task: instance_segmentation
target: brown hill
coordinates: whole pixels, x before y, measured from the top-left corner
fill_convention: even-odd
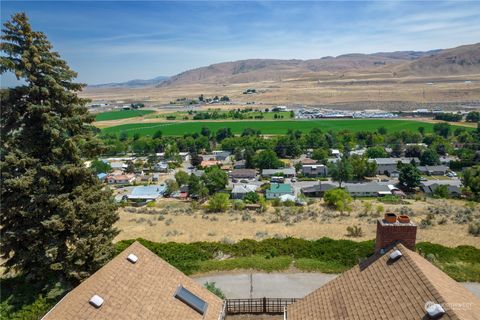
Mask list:
[[[402,77],[407,76],[427,76],[431,75],[440,76],[480,73],[480,44],[474,44],[443,50],[433,50],[424,52],[418,51],[383,52],[371,54],[348,54],[335,57],[326,57],[318,59],[300,60],[253,59],[219,63],[208,66],[186,71],[172,77],[158,85],[162,87],[177,86],[192,84],[229,84],[268,81],[279,81],[292,79],[321,78],[325,76],[343,77],[344,74],[363,73],[376,73],[380,72]]]
[[[474,74],[480,73],[480,43],[467,45],[441,51],[418,59],[410,63],[394,68],[394,70],[398,76],[407,76],[411,75],[420,76],[442,76],[451,75]]]
[[[300,78],[313,76],[318,73],[322,74],[331,74],[369,69],[382,68],[386,65],[398,64],[409,60],[402,58],[390,57],[382,55],[349,54],[336,57],[327,57],[319,59],[305,60],[285,60],[263,59],[252,59],[220,63],[187,71],[174,76],[160,84],[160,86],[172,86],[199,83],[227,83],[225,84],[265,81],[278,81],[291,78]]]

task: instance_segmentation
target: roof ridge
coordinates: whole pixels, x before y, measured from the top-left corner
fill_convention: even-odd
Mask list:
[[[425,272],[412,257],[411,255],[417,255],[429,263],[434,267],[440,272],[449,278],[440,268],[434,265],[424,257],[418,253],[407,248],[400,243],[402,247],[402,251],[407,253],[406,255],[408,263],[411,265],[412,269],[416,271],[420,278],[432,292],[432,293],[438,301],[438,303],[443,304],[447,304],[448,302],[446,298],[435,282],[431,281],[430,277]],[[454,308],[450,308],[446,310],[450,315],[459,319],[461,318],[459,314],[458,315]]]

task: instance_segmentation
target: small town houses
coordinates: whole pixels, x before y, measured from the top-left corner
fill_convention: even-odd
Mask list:
[[[148,157],[132,157],[103,159],[107,163],[112,164],[116,168],[110,173],[102,173],[98,175],[99,179],[110,185],[119,187],[140,185],[147,185],[143,189],[139,186],[122,193],[125,200],[138,203],[145,203],[163,197],[165,190],[164,184],[161,188],[155,187],[163,184],[158,182],[174,178],[175,171],[187,169],[187,173],[202,177],[206,169],[212,166],[217,166],[226,172],[228,177],[228,184],[224,187],[230,194],[230,199],[241,200],[250,192],[260,193],[268,200],[298,197],[302,195],[306,197],[322,197],[326,191],[339,187],[338,183],[330,180],[327,163],[333,163],[341,160],[342,152],[334,149],[330,151],[334,156],[321,163],[304,155],[297,159],[291,159],[295,166],[287,166],[282,168],[261,170],[245,168],[246,164],[245,160],[236,161],[231,152],[222,150],[215,150],[208,154],[198,155],[203,159],[197,168],[191,167],[189,153],[183,153],[180,158],[184,161],[179,169],[169,169],[169,159],[164,159],[164,153],[156,154],[158,161],[152,167],[136,168],[134,173],[127,173],[128,161],[135,163],[139,161],[147,162]],[[461,182],[445,163],[432,166],[419,166],[419,158],[398,157],[368,159],[377,164],[377,174],[383,176],[377,178],[373,177],[366,181],[350,182],[343,182],[342,187],[353,197],[377,197],[392,196],[405,197],[404,193],[398,188],[399,163],[406,164],[415,164],[423,177],[419,190],[428,195],[434,195],[437,188],[443,185],[447,186],[448,194],[452,196],[460,196],[462,187]],[[170,197],[181,199],[189,199],[188,185],[182,185],[180,190],[173,192]],[[454,161],[454,157],[444,156],[443,162]],[[384,175],[390,176],[385,180]]]

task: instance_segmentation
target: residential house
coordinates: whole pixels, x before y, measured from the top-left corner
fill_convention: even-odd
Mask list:
[[[74,320],[87,319],[96,320],[113,319],[118,320],[147,319],[170,320],[174,319],[191,320],[223,320],[225,316],[225,308],[224,301],[195,281],[187,276],[143,246],[139,242],[135,242],[71,291],[56,304],[42,319],[47,320]]]
[[[229,164],[222,164],[220,168],[220,169],[228,172],[232,170],[233,168],[233,166]]]
[[[113,170],[120,170],[122,171],[126,169],[127,168],[127,164],[125,162],[121,161],[110,161],[108,163]]]
[[[222,162],[214,160],[203,160],[200,165],[203,168],[207,168],[212,166],[221,165],[222,163]]]
[[[198,170],[196,169],[191,172],[191,173],[196,176],[198,177],[202,177],[205,173],[205,171],[203,170]]]
[[[124,174],[126,175],[121,174],[119,175],[108,175],[106,179],[108,184],[122,185],[129,184],[133,183],[135,180],[135,175],[131,174]]]
[[[449,195],[456,196],[460,196],[461,194],[461,190],[462,184],[460,180],[458,179],[452,179],[450,180],[432,180],[422,181],[419,187],[423,190],[422,191],[429,195],[432,195],[439,186],[447,186],[447,188]]]
[[[233,169],[229,174],[230,178],[233,179],[249,179],[251,180],[256,179],[257,171],[254,169]]]
[[[328,158],[327,161],[327,163],[338,163],[336,162],[341,161],[341,159],[339,158]]]
[[[394,185],[389,184],[385,184],[377,182],[370,182],[366,183],[349,183],[345,184],[345,188],[349,194],[353,197],[376,197],[388,195],[392,195],[392,190],[398,189],[393,186]]]
[[[263,169],[261,175],[266,178],[273,177],[271,176],[276,176],[280,175],[286,177],[294,177],[295,175],[295,168],[281,168],[277,169]]]
[[[417,169],[419,170],[421,174],[428,175],[433,176],[431,175],[441,176],[445,175],[448,171],[450,171],[449,167],[444,165],[437,165],[433,166],[418,166]]]
[[[408,216],[401,223],[394,217],[395,222],[377,221],[376,253],[293,304],[287,306],[284,316],[284,320],[321,320],[344,319],[360,319],[364,320],[391,319],[413,320],[422,319],[478,319],[480,314],[480,300],[472,293],[462,285],[458,283],[419,254],[415,252],[415,247],[417,226],[410,222]]]
[[[190,160],[190,156],[188,152],[179,152],[179,155],[183,162]],[[159,153],[156,153],[157,158],[161,160],[165,160],[165,153],[163,152]]]
[[[104,182],[106,179],[108,175],[109,174],[103,173],[99,173],[98,175],[97,173],[97,177],[100,181]]]
[[[232,199],[244,199],[244,198],[247,193],[254,192],[258,189],[258,186],[257,185],[249,184],[235,184],[233,187],[231,194],[232,195]]]
[[[451,162],[459,161],[460,159],[456,156],[439,156],[440,164],[449,166]]]
[[[157,163],[154,165],[154,171],[161,172],[168,172],[168,163],[166,161],[162,161]]]
[[[366,154],[367,150],[366,148],[360,148],[362,149],[353,150],[349,152],[349,155],[352,156],[356,155],[357,156],[362,156]]]
[[[160,197],[164,194],[166,190],[166,186],[164,185],[153,185],[149,186],[138,186],[134,188],[133,189],[131,194],[127,196],[128,200],[141,201],[153,201]]]
[[[216,158],[214,154],[202,154],[204,155],[200,155],[204,161],[212,161],[216,160]]]
[[[279,202],[288,202],[286,201],[294,202],[299,204],[302,203],[303,205],[303,202],[300,202],[298,198],[296,196],[288,194],[285,194],[277,198],[281,201]]]
[[[304,176],[309,177],[326,177],[328,172],[327,166],[319,164],[312,164],[314,165],[308,164],[310,165],[302,165],[301,170],[301,172]]]
[[[217,151],[213,151],[212,153],[215,159],[215,160],[220,161],[224,161],[228,159],[230,157],[231,153],[232,152],[227,151],[219,150]]]
[[[183,162],[189,161],[190,160],[190,156],[189,152],[179,152],[179,156],[180,156]]]
[[[179,197],[180,199],[184,199],[188,198],[189,190],[188,185],[181,185],[179,191]]]
[[[238,160],[240,161],[236,161],[234,165],[234,169],[245,169],[246,167],[246,160]]]
[[[372,161],[376,162],[377,166],[377,174],[382,174],[390,175],[396,171],[398,171],[398,167],[397,166],[399,162],[403,163],[404,164],[408,164],[412,162],[412,159],[417,165],[419,162],[419,158],[414,158],[405,157],[401,158],[377,158],[369,160]]]
[[[305,158],[299,161],[302,165],[312,165],[317,164],[318,161],[310,158]]]
[[[337,158],[341,158],[342,156],[342,154],[340,150],[338,149],[330,149],[330,153],[333,157]]]
[[[312,186],[305,187],[301,188],[301,193],[306,196],[309,197],[323,197],[324,193],[329,190],[337,188],[339,186],[330,183],[326,183],[320,182],[319,183]]]
[[[140,180],[140,183],[145,184],[143,183],[147,184],[150,184],[153,180],[153,176],[149,174],[145,174],[137,176],[137,181]]]
[[[294,195],[294,192],[292,187],[290,184],[272,183],[269,189],[267,189],[265,195],[266,199],[272,199],[279,198],[280,196],[288,194],[289,195]]]

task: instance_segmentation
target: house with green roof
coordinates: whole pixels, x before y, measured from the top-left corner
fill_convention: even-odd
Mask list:
[[[266,199],[273,199],[278,198],[283,195],[294,195],[293,187],[289,184],[275,183],[270,184],[270,188],[266,190],[266,194],[265,195]]]

